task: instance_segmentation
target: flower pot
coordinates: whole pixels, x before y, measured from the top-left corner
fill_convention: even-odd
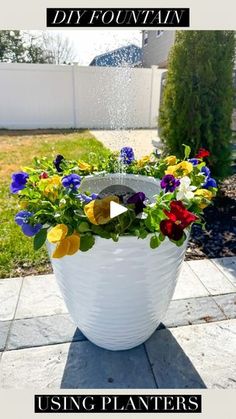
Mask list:
[[[66,256],[61,259],[52,259],[52,264],[55,275],[69,312],[76,325],[90,341],[101,347],[112,350],[123,350],[135,347],[150,337],[164,317],[173,294],[184,256],[187,239],[183,246],[178,247],[167,239],[155,251],[149,248],[149,237],[143,240],[130,236],[123,236],[116,242],[97,237],[94,247],[88,252],[78,252],[72,256]],[[53,245],[48,244],[50,253]]]

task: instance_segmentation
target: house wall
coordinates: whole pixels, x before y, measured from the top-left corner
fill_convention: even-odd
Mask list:
[[[156,127],[160,97],[161,81],[163,71],[154,67],[149,69],[137,68],[81,67],[77,65],[68,66],[64,65],[30,64],[13,64],[0,63],[0,128],[13,129],[64,128],[98,128],[102,129],[131,128],[151,128]]]
[[[174,43],[175,37],[175,31],[170,30],[170,31],[165,30],[161,35],[157,37],[157,31],[155,30],[148,31],[148,41],[146,45],[144,45],[144,30],[142,33],[142,37],[143,63],[143,67],[150,67],[153,65],[157,65],[166,68],[167,64],[167,60],[170,49]]]

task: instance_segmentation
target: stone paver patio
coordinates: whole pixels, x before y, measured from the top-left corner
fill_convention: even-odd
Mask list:
[[[184,262],[182,273],[165,319],[158,329],[146,343],[132,350],[113,352],[102,349],[89,342],[71,321],[53,275],[40,276],[0,280],[0,388],[108,388],[236,388],[235,350],[236,346],[236,258],[228,258]]]

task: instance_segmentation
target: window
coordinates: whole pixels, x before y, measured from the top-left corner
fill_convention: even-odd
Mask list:
[[[144,37],[143,38],[144,42],[144,46],[148,44],[148,31],[144,31]]]
[[[162,35],[164,31],[162,30],[157,30],[156,32],[156,36],[157,38],[161,36]]]

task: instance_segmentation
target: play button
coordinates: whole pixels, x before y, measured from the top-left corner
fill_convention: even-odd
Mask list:
[[[127,208],[113,201],[111,201],[110,204],[110,218],[112,218],[116,217],[125,212],[128,210]]]

